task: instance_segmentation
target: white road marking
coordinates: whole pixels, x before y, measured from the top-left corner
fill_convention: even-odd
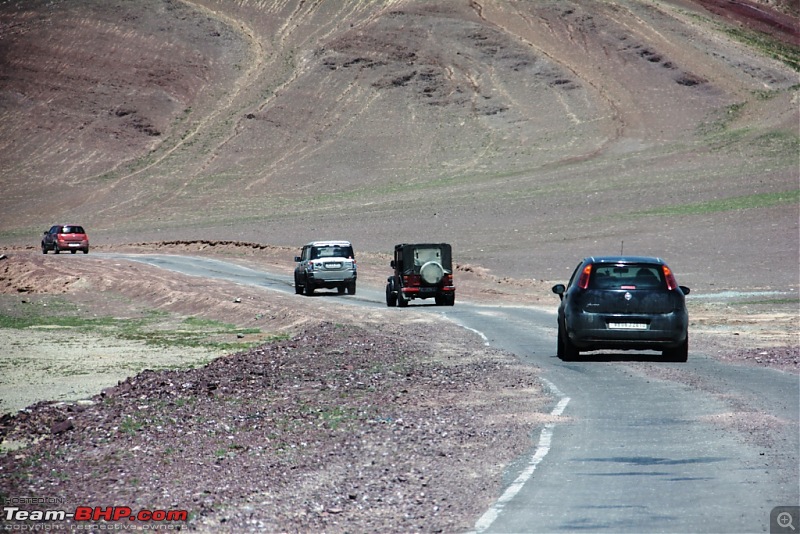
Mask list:
[[[476,334],[484,341],[484,346],[489,346],[490,344],[487,336],[480,331],[462,324],[459,322],[449,317],[443,312],[441,312],[442,317],[454,323],[459,326]]]
[[[515,480],[505,491],[490,509],[481,516],[476,523],[474,533],[480,533],[489,528],[500,515],[505,505],[517,495],[532,476],[536,468],[548,453],[550,449],[554,422],[548,422],[542,429],[536,449],[527,466],[518,476]],[[552,392],[561,399],[550,413],[554,416],[561,416],[570,400],[549,380],[542,379],[548,386]]]

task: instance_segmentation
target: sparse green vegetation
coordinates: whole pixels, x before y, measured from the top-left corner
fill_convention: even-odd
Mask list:
[[[758,50],[766,55],[783,63],[790,67],[794,70],[800,72],[800,48],[791,44],[782,42],[767,34],[757,32],[738,27],[726,27],[723,32],[734,39]]]
[[[681,205],[663,207],[634,213],[634,215],[699,215],[727,211],[758,208],[764,208],[787,203],[798,203],[800,199],[800,190],[794,190],[785,192],[756,194]]]
[[[0,328],[16,329],[41,328],[58,328],[79,330],[83,333],[90,333],[123,339],[143,342],[154,346],[205,348],[222,351],[236,351],[248,349],[267,340],[286,339],[286,335],[259,336],[256,341],[242,341],[243,336],[262,334],[259,328],[239,328],[234,325],[210,319],[191,317],[184,318],[177,327],[172,326],[175,320],[162,312],[150,311],[140,318],[82,317],[76,309],[70,309],[69,305],[60,306],[62,313],[55,314],[59,306],[51,304],[48,308],[28,307],[26,315],[10,315],[0,312]]]

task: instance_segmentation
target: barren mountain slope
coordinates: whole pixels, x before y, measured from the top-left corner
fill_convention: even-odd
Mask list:
[[[549,279],[567,277],[577,256],[619,250],[666,255],[689,286],[712,288],[720,270],[730,271],[726,284],[752,287],[797,285],[798,98],[797,50],[797,14],[780,5],[738,3],[736,10],[714,1],[516,2],[505,1],[263,2],[198,0],[191,2],[148,0],[134,3],[12,2],[0,7],[0,52],[2,132],[0,166],[0,240],[10,243],[35,243],[40,230],[58,220],[82,221],[99,244],[161,239],[231,239],[293,245],[319,236],[351,238],[361,250],[384,251],[403,239],[452,241],[461,260],[485,265],[499,274]],[[769,34],[748,32],[749,22]]]

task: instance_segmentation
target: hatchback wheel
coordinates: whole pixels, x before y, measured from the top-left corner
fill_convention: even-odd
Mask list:
[[[662,351],[662,355],[668,360],[674,362],[688,362],[688,334],[686,340],[680,346]]]
[[[564,361],[572,361],[577,359],[579,355],[579,351],[575,345],[570,341],[566,333],[566,332],[559,323],[557,346],[557,356]]]

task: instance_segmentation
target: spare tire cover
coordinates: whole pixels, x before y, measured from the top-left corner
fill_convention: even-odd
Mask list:
[[[439,283],[442,279],[444,275],[444,269],[440,264],[434,261],[429,261],[420,267],[420,276],[425,283],[433,285]]]

